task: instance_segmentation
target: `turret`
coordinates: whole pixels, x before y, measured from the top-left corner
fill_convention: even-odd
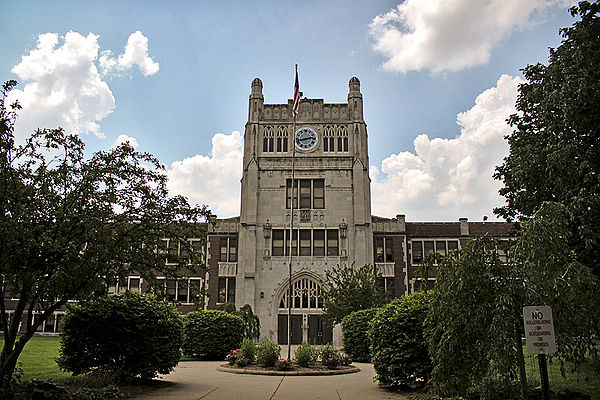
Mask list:
[[[264,101],[264,97],[262,93],[263,86],[262,82],[259,78],[255,78],[252,83],[251,87],[251,91],[249,103],[249,108],[248,121],[258,121],[262,112]]]
[[[357,120],[363,120],[363,112],[362,95],[360,91],[360,80],[356,77],[352,77],[349,82],[348,104],[350,112],[352,119]]]

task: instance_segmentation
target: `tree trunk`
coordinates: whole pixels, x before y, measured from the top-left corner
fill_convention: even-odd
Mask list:
[[[526,400],[527,396],[527,384],[525,366],[523,351],[523,347],[520,328],[517,322],[515,325],[515,342],[517,353],[517,357],[519,370],[521,391],[521,399]]]

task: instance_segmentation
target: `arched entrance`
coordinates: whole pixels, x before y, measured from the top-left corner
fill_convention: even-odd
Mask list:
[[[324,344],[332,342],[332,327],[322,316],[323,301],[321,297],[321,288],[319,283],[307,276],[303,276],[293,281],[291,291],[291,296],[289,286],[284,292],[281,297],[279,302],[278,323],[278,344],[287,344],[288,338],[288,307],[290,301],[292,306],[291,317],[291,329],[292,333],[291,344],[300,344],[304,341],[314,344]]]

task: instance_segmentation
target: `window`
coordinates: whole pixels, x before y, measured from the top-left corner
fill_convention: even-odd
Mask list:
[[[412,252],[412,264],[420,264],[426,256],[436,253],[443,257],[447,255],[450,252],[458,249],[458,240],[447,240],[444,239],[440,240],[411,240]]]
[[[292,284],[292,294],[291,299],[293,308],[299,308],[303,309],[310,308],[323,308],[323,299],[320,297],[321,291],[320,285],[312,280],[307,278],[305,278],[297,281]],[[279,308],[288,308],[288,301],[290,298],[290,290],[288,288],[280,300]]]
[[[201,299],[202,295],[202,278],[195,278],[181,279],[177,280],[173,279],[157,278],[158,286],[157,294],[161,296],[161,290],[164,291],[165,298],[170,302],[192,303]]]
[[[328,125],[324,127],[323,140],[323,148],[324,152],[334,152],[335,138],[334,129],[332,126]]]
[[[300,209],[324,209],[325,207],[324,179],[296,179],[292,188],[292,179],[287,179],[286,184],[286,208],[290,208],[292,199],[294,209],[298,208],[298,203]]]
[[[128,290],[130,291],[139,292],[141,291],[141,285],[142,281],[141,277],[137,276],[129,276],[126,281],[122,282],[117,282],[113,284],[108,284],[108,293],[111,294],[122,293]]]
[[[225,237],[220,239],[220,245],[219,262],[237,262],[237,238],[231,237]]]
[[[393,251],[393,238],[375,237],[375,262],[394,262]]]
[[[263,131],[263,152],[273,152],[274,150],[274,131],[272,126],[266,126]]]
[[[279,152],[287,152],[288,150],[288,136],[287,127],[281,126],[277,129],[276,147],[276,151]]]
[[[299,255],[302,256],[339,256],[339,233],[338,229],[294,229],[291,233],[291,251],[293,256]],[[289,256],[290,252],[290,229],[272,229],[272,256]]]
[[[218,296],[217,303],[226,303],[228,302],[235,303],[235,286],[236,284],[235,277],[218,277]]]
[[[346,126],[339,126],[338,128],[337,126],[338,146],[338,152],[348,152],[348,131]]]
[[[428,278],[426,281],[422,279],[413,279],[413,292],[415,292],[419,290],[425,286],[426,290],[430,290],[434,289],[435,283],[435,278]]]
[[[377,285],[382,289],[392,295],[394,295],[394,287],[395,289],[394,281],[394,277],[378,277],[377,280]]]

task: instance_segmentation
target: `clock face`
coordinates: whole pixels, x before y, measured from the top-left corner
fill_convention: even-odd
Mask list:
[[[298,149],[303,150],[311,150],[315,148],[318,142],[318,137],[316,133],[312,128],[304,127],[297,130],[295,134],[295,144]]]

